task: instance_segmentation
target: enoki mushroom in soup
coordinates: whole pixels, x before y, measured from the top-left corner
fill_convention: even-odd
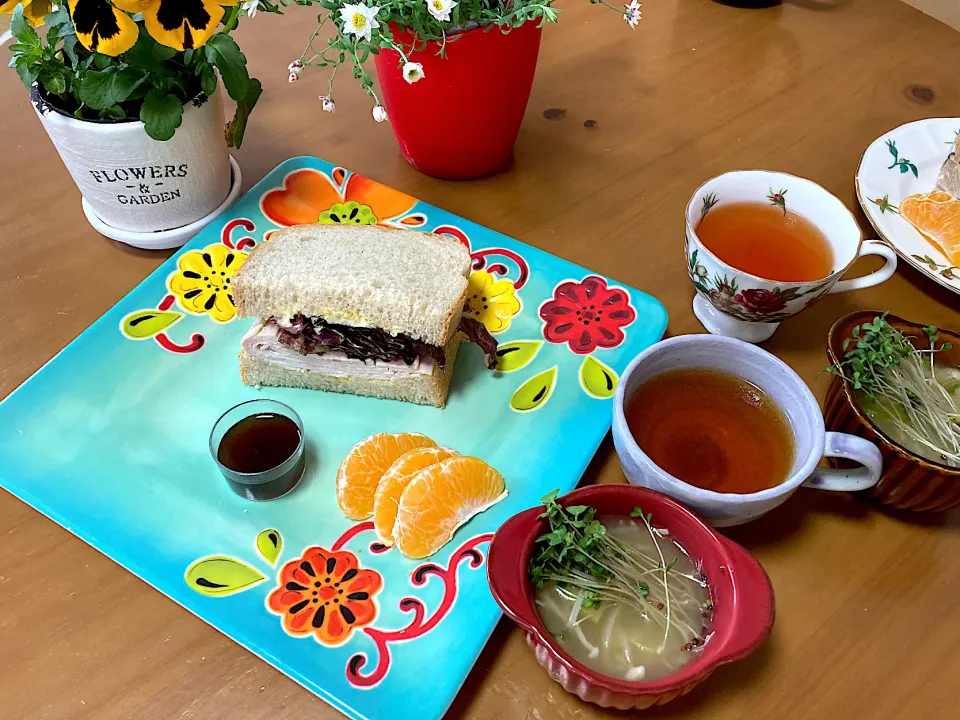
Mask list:
[[[630,681],[653,680],[667,676],[689,661],[706,641],[712,607],[707,582],[698,567],[666,529],[658,526],[655,518],[636,507],[630,518],[598,517],[595,508],[584,506],[561,507],[554,493],[544,498],[550,531],[537,539],[529,573],[537,588],[536,608],[547,630],[565,652],[584,665],[607,676]]]

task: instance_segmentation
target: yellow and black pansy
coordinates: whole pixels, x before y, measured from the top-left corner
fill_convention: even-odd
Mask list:
[[[142,0],[141,4],[145,25],[150,36],[161,44],[181,51],[202,46],[215,32],[224,14],[223,6],[236,4],[236,0]]]
[[[110,56],[116,56],[130,49],[135,43],[138,37],[138,27],[131,17],[106,0],[68,0],[68,6],[76,31],[77,38],[86,49]],[[139,12],[139,2],[134,3],[130,0],[120,0],[116,4],[121,7],[128,5],[132,8],[136,5]]]
[[[23,5],[23,16],[29,22],[31,26],[36,27],[42,24],[45,15],[52,11],[53,0],[0,0],[0,14],[12,14],[19,3]]]

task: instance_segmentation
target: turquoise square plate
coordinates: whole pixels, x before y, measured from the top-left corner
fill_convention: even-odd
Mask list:
[[[441,718],[500,618],[483,572],[487,541],[507,517],[534,505],[547,491],[573,489],[609,428],[618,375],[636,354],[662,337],[667,319],[664,307],[651,297],[323,161],[304,157],[284,162],[0,404],[0,484],[352,718]],[[473,253],[469,313],[486,324],[500,343],[498,372],[488,371],[479,347],[462,345],[447,409],[294,389],[244,387],[238,377],[238,343],[250,323],[236,318],[228,280],[252,247],[280,226],[316,221],[374,223],[448,234],[464,242]],[[346,521],[335,502],[334,481],[338,464],[355,443],[375,432],[424,432],[440,444],[485,460],[504,474],[509,496],[462,527],[448,545],[426,561],[410,560],[379,544],[370,523]],[[208,453],[208,434],[218,416],[233,404],[266,396],[292,405],[304,420],[309,466],[301,484],[288,496],[262,504],[245,501],[229,490]],[[311,600],[311,580],[346,590],[355,599],[320,617]]]

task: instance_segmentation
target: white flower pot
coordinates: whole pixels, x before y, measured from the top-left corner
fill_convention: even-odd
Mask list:
[[[148,233],[180,228],[213,214],[224,202],[231,190],[231,165],[223,133],[224,121],[220,89],[198,106],[189,101],[184,107],[182,123],[171,140],[162,142],[150,139],[140,121],[114,123],[85,121],[60,113],[32,92],[32,97],[38,116],[89,207],[106,226],[130,233]]]

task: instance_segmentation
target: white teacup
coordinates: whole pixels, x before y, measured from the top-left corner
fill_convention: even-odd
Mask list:
[[[709,180],[695,192],[686,209],[686,257],[688,273],[697,290],[693,305],[695,315],[709,332],[756,343],[770,338],[782,320],[799,313],[827,294],[865,288],[884,282],[895,273],[897,261],[895,252],[880,240],[864,240],[854,216],[838,198],[811,181],[783,173],[753,170],[729,172]],[[809,282],[786,282],[770,280],[746,273],[725,263],[703,245],[695,230],[701,219],[716,206],[733,202],[769,202],[796,212],[821,230],[831,245],[834,260],[831,273],[827,277]],[[886,261],[882,268],[864,277],[837,282],[858,258],[866,255],[879,255]]]
[[[708,335],[684,335],[654,344],[635,358],[621,377],[614,402],[613,439],[623,470],[629,482],[665,493],[693,509],[713,525],[718,527],[742,524],[758,517],[783,503],[802,485],[836,491],[860,491],[876,485],[881,475],[882,457],[877,447],[864,439],[843,433],[825,432],[824,421],[816,399],[803,381],[789,366],[767,351],[739,340]],[[636,389],[645,381],[668,370],[681,368],[708,368],[735,375],[759,387],[784,413],[793,432],[794,461],[788,478],[779,485],[759,492],[743,494],[721,493],[699,488],[672,476],[654,463],[638,446],[627,424],[625,410]],[[838,457],[856,461],[861,467],[850,470],[817,468],[822,457]]]

